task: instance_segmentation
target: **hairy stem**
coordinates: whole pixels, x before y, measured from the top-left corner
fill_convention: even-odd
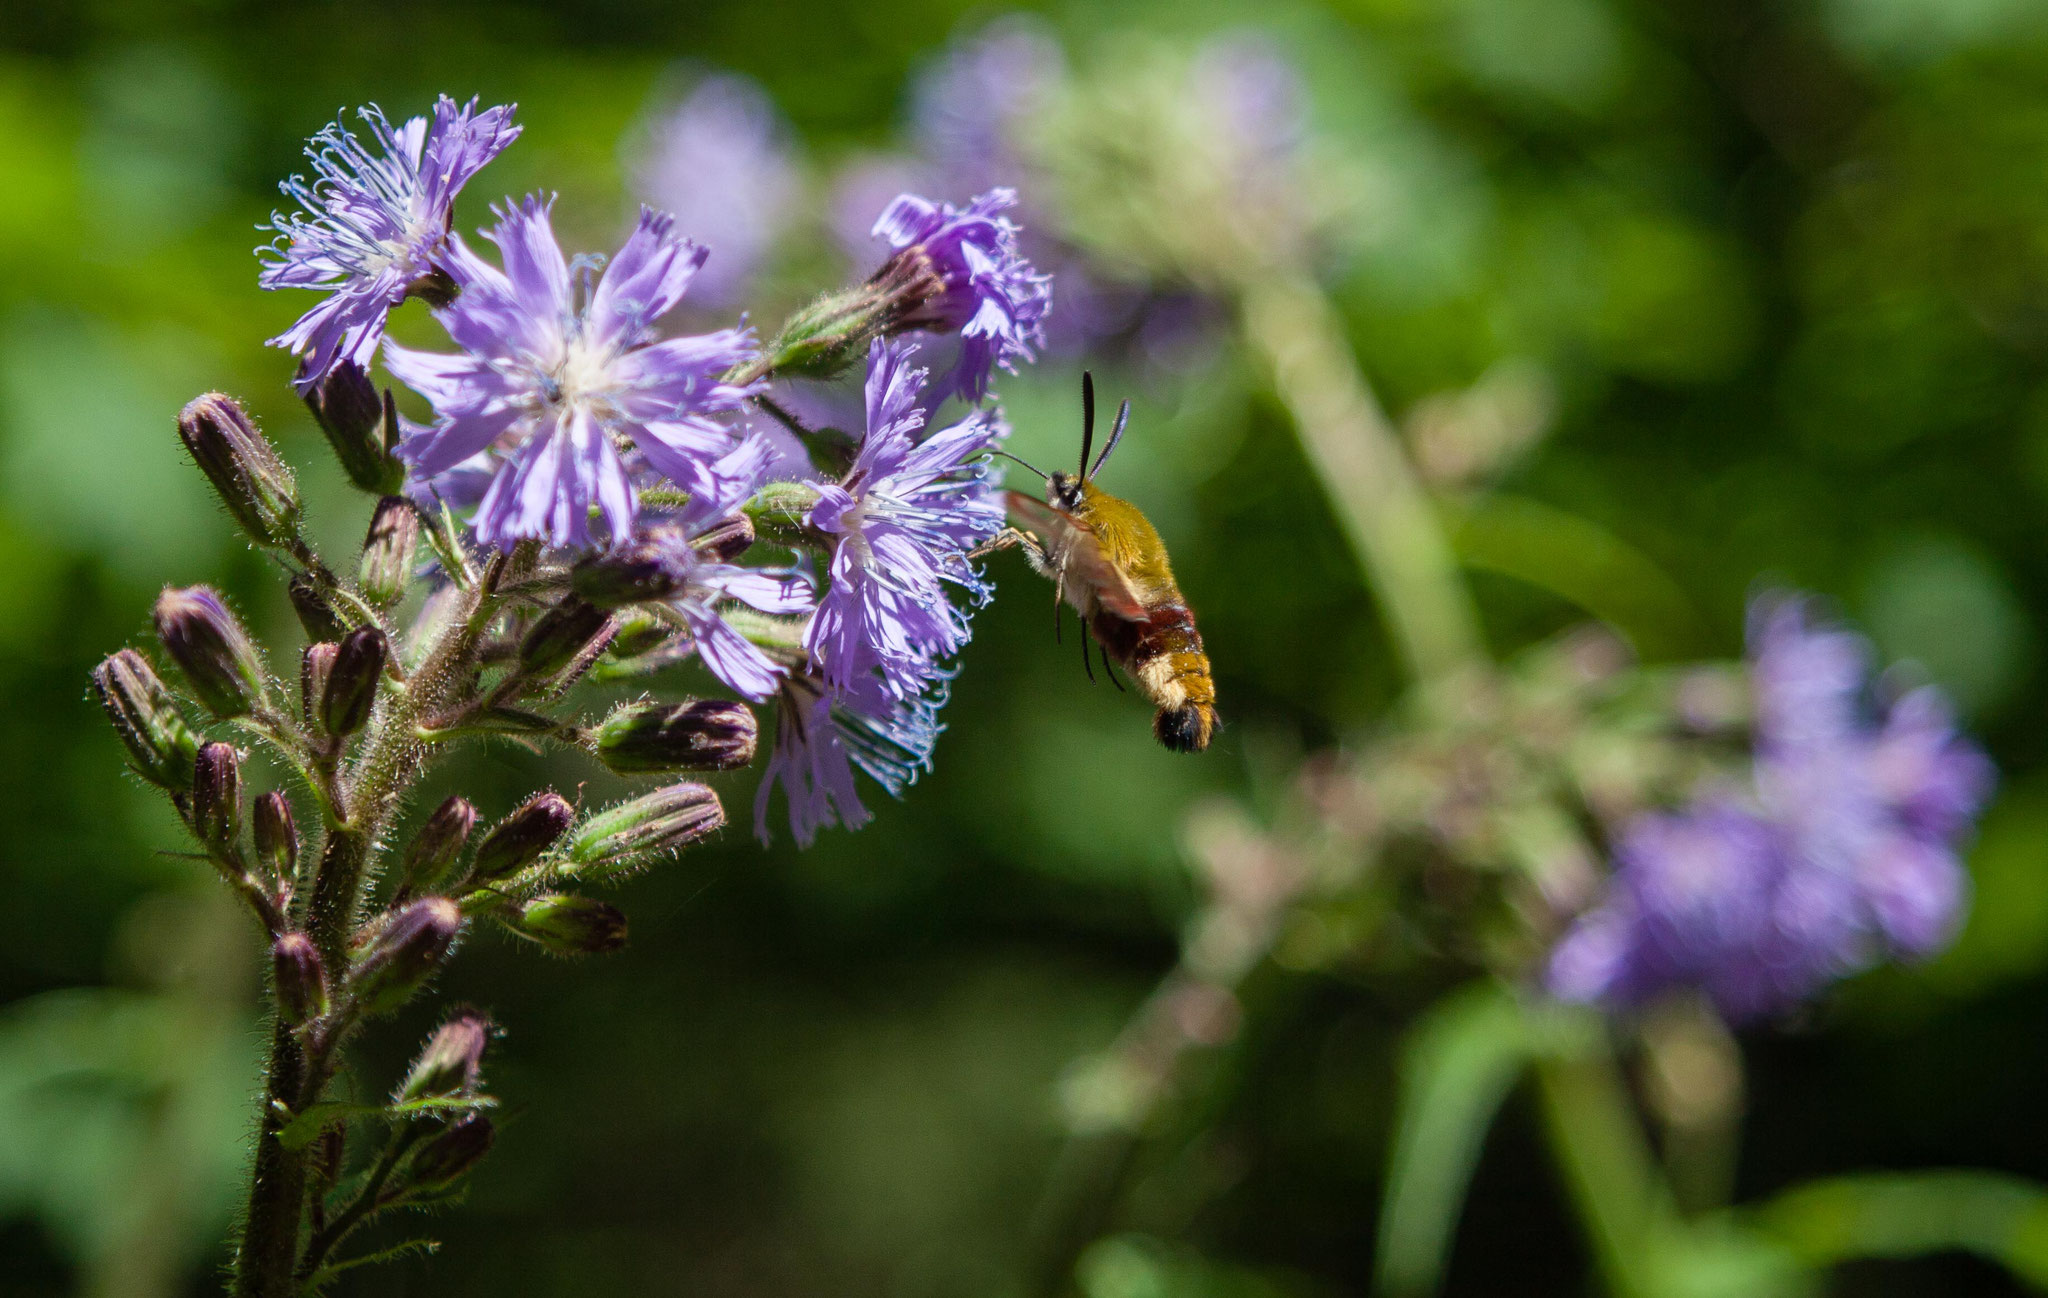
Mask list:
[[[281,1145],[277,1135],[290,1120],[304,1080],[305,1056],[291,1027],[278,1018],[273,1022],[273,1039],[251,1176],[250,1195],[235,1267],[234,1293],[240,1298],[285,1298],[295,1292],[294,1270],[307,1184],[304,1156]]]

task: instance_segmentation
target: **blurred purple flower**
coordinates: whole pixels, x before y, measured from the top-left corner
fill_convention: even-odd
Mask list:
[[[438,421],[397,448],[419,478],[433,478],[490,448],[503,455],[473,523],[480,542],[496,546],[527,536],[574,548],[590,544],[589,511],[598,508],[612,544],[631,533],[638,499],[620,443],[628,441],[647,465],[688,492],[704,489],[710,464],[735,446],[734,433],[711,417],[738,408],[751,390],[726,384],[719,377],[753,351],[750,332],[734,330],[660,340],[651,325],[681,300],[706,251],[673,233],[670,217],[644,208],[639,226],[591,286],[592,263],[579,258],[575,271],[563,257],[551,227],[548,203],[533,197],[500,215],[487,237],[499,246],[506,269],[500,272],[451,238],[447,265],[463,291],[436,315],[465,354],[426,353],[386,342],[386,362],[392,373],[432,401]]]
[[[801,187],[797,161],[788,130],[769,97],[751,79],[723,73],[704,78],[685,99],[654,127],[648,145],[633,170],[638,193],[656,208],[672,213],[680,230],[716,251],[693,285],[694,296],[708,306],[726,306],[739,300],[773,243],[788,224]]]
[[[892,699],[872,677],[848,692],[834,689],[812,675],[792,675],[783,682],[774,749],[764,771],[755,804],[756,833],[764,844],[769,841],[768,812],[775,785],[783,786],[791,832],[800,846],[810,846],[819,829],[839,825],[854,831],[873,818],[860,801],[852,772],[858,767],[895,798],[932,766],[932,753],[942,728],[936,716],[947,700],[950,674],[934,671],[921,694],[908,699]]]
[[[965,193],[1019,183],[1027,169],[1016,145],[1017,126],[1039,108],[1066,77],[1066,64],[1060,42],[1043,22],[1022,14],[998,19],[972,37],[957,42],[919,75],[912,93],[912,131],[918,151],[944,173],[948,186]]]
[[[976,604],[985,603],[993,588],[969,561],[968,552],[1000,531],[1005,518],[983,453],[1008,433],[999,415],[983,409],[919,441],[927,416],[918,403],[927,373],[907,363],[917,347],[899,340],[878,339],[871,346],[866,388],[867,428],[854,463],[842,482],[822,484],[808,522],[835,539],[830,584],[807,633],[806,648],[829,686],[843,692],[861,688],[875,673],[889,697],[906,700],[921,695],[939,660],[958,651],[970,637],[966,614],[947,597],[946,582],[964,588]]]
[[[1755,725],[1752,795],[1742,803],[1710,796],[1675,814],[1644,816],[1623,831],[1610,896],[1579,920],[1554,951],[1547,974],[1552,991],[1567,999],[1630,1006],[1683,986],[1703,990],[1732,1021],[1758,1018],[1792,1009],[1836,980],[1886,957],[1915,959],[1937,951],[1954,935],[1968,885],[1956,850],[1991,790],[1996,773],[1981,751],[1959,734],[1939,692],[1924,686],[1890,703],[1875,720],[1866,715],[1871,654],[1859,636],[1814,622],[1808,602],[1774,594],[1754,603],[1749,626]]]
[[[938,287],[927,295],[916,311],[894,323],[898,327],[961,335],[960,358],[939,388],[977,403],[985,397],[994,367],[1014,371],[1016,360],[1035,360],[1034,347],[1044,343],[1043,320],[1050,307],[1052,279],[1038,272],[1019,250],[1017,226],[1000,214],[1017,204],[1014,191],[998,188],[976,196],[964,210],[906,193],[898,196],[877,219],[873,230],[898,250],[890,264],[914,265],[937,280]],[[876,278],[889,277],[887,265]]]
[[[258,251],[265,259],[258,281],[264,289],[311,288],[329,296],[269,343],[305,356],[296,381],[302,393],[318,383],[341,360],[367,367],[382,336],[388,312],[443,268],[453,204],[464,183],[519,135],[511,105],[476,112],[476,99],[462,106],[442,95],[430,119],[415,116],[395,131],[375,105],[357,110],[372,140],[368,148],[337,121],[311,138],[306,149],[317,176],[311,183],[296,175],[279,186],[303,211],[275,214],[270,225],[281,241]]]

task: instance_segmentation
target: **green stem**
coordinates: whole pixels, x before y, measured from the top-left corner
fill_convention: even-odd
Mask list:
[[[1660,1292],[1655,1261],[1660,1247],[1677,1229],[1675,1211],[1610,1054],[1600,1051],[1567,1058],[1538,1058],[1534,1073],[1549,1143],[1573,1198],[1609,1290],[1620,1298],[1654,1298]]]
[[[298,1278],[301,1283],[316,1274],[334,1248],[338,1246],[379,1207],[383,1189],[402,1158],[430,1129],[425,1123],[413,1123],[404,1133],[391,1136],[383,1155],[354,1199],[333,1221],[311,1237],[298,1270]]]

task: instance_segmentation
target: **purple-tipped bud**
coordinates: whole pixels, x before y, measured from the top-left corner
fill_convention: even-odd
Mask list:
[[[191,812],[194,831],[204,845],[215,854],[225,855],[237,850],[241,824],[239,765],[241,757],[230,743],[212,742],[201,747],[197,754],[191,802]]]
[[[420,828],[407,850],[401,869],[403,888],[413,892],[431,890],[450,880],[456,863],[477,819],[476,808],[461,796],[451,796],[438,807]]]
[[[385,496],[399,491],[404,481],[404,467],[388,450],[396,427],[395,416],[388,408],[389,393],[381,397],[363,368],[346,360],[334,366],[320,383],[305,394],[308,405],[353,484],[366,491]]]
[[[237,523],[260,545],[275,546],[286,544],[297,534],[301,506],[293,477],[271,444],[237,402],[221,393],[208,393],[189,403],[179,415],[178,428],[182,441]]]
[[[565,833],[575,817],[574,809],[558,794],[547,792],[534,797],[508,815],[488,832],[478,846],[471,874],[472,882],[486,883],[508,878],[535,863]]]
[[[608,953],[621,949],[627,941],[627,920],[618,908],[590,898],[567,894],[544,894],[524,902],[510,922],[515,931],[533,940],[555,954],[570,956]]]
[[[161,787],[181,793],[191,789],[198,743],[173,697],[141,654],[126,648],[108,657],[93,672],[93,684],[102,706],[127,749],[138,774]]]
[[[472,1170],[490,1150],[495,1138],[494,1127],[482,1114],[470,1114],[451,1126],[422,1146],[412,1159],[409,1174],[414,1185],[423,1190],[436,1191],[451,1188]]]
[[[329,1007],[329,993],[323,964],[313,941],[304,933],[288,932],[278,938],[272,949],[274,986],[279,1011],[287,1023],[297,1027],[326,1013]]]
[[[166,588],[155,605],[154,618],[162,644],[184,673],[191,690],[218,716],[225,719],[247,714],[265,697],[264,672],[252,641],[217,593],[202,585],[188,588]]]
[[[431,897],[410,904],[393,917],[356,964],[349,985],[364,1014],[380,1014],[400,1007],[421,987],[445,959],[465,924],[459,905],[446,897]]]
[[[320,708],[321,724],[328,734],[338,737],[349,735],[362,727],[369,719],[388,657],[388,643],[382,630],[366,627],[350,633],[340,644],[334,656],[321,697]]]
[[[726,563],[735,562],[751,547],[757,538],[756,530],[751,519],[745,513],[737,513],[699,533],[692,543],[698,555],[706,561]]]
[[[600,880],[643,867],[677,852],[721,827],[726,817],[716,793],[701,784],[680,782],[594,815],[572,836],[565,854],[565,873],[580,879]]]
[[[704,700],[675,704],[652,702],[629,703],[618,708],[595,729],[595,746],[598,759],[615,773],[628,774],[685,770],[729,770],[750,765],[756,753],[757,727],[752,712],[742,703],[722,700]]]
[[[589,555],[572,568],[571,579],[574,590],[593,606],[609,608],[637,602],[663,599],[680,589],[683,573],[659,544],[643,541]]]
[[[519,648],[519,666],[523,675],[539,678],[550,677],[568,667],[595,644],[608,639],[612,628],[609,615],[602,609],[580,598],[570,597],[548,610],[527,633]]]
[[[418,517],[411,505],[401,496],[387,496],[381,499],[373,515],[359,561],[358,586],[365,598],[378,605],[394,604],[404,593],[410,580],[419,527]]]
[[[300,699],[302,716],[308,725],[317,725],[321,716],[322,704],[335,660],[339,651],[339,644],[331,642],[319,642],[308,645],[302,655],[300,679]]]
[[[393,1100],[401,1104],[432,1098],[474,1095],[478,1085],[481,1060],[494,1027],[489,1020],[479,1014],[465,1013],[457,1016],[442,1025],[428,1041]]]
[[[311,641],[338,641],[347,633],[347,627],[331,602],[314,579],[305,573],[293,575],[288,584],[288,595],[295,615]]]
[[[289,798],[279,790],[262,794],[255,802],[252,817],[252,835],[258,859],[274,880],[287,883],[295,879],[300,843]]]

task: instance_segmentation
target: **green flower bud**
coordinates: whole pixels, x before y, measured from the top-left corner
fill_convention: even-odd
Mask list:
[[[535,863],[565,833],[575,817],[574,809],[558,794],[547,792],[535,796],[508,815],[489,831],[478,846],[470,878],[474,883],[488,883],[508,878]]]
[[[566,894],[547,894],[527,900],[509,921],[514,930],[559,955],[569,956],[608,953],[623,948],[627,939],[626,916],[615,907],[590,898]]]
[[[574,662],[595,644],[608,638],[612,627],[610,617],[605,611],[582,599],[571,597],[550,608],[529,630],[519,647],[519,668],[525,676],[541,678],[553,676]]]
[[[358,585],[365,598],[378,605],[391,605],[401,597],[409,584],[419,529],[418,517],[410,503],[400,496],[386,496],[380,500],[372,518],[359,561]]]
[[[289,798],[279,790],[262,794],[256,801],[252,817],[252,835],[258,859],[273,879],[287,884],[295,878],[300,845]]]
[[[471,1113],[452,1125],[420,1148],[411,1161],[409,1175],[414,1185],[422,1190],[437,1191],[450,1188],[466,1176],[489,1151],[495,1139],[494,1127],[484,1115]]]
[[[130,755],[135,770],[147,780],[180,794],[191,788],[198,744],[173,697],[141,654],[125,648],[104,660],[93,672],[93,684],[99,700]]]
[[[317,726],[320,721],[323,701],[334,663],[339,651],[339,645],[331,642],[319,642],[308,645],[302,655],[300,679],[300,700],[302,717],[309,726]]]
[[[459,905],[446,897],[431,897],[413,903],[398,912],[374,939],[353,970],[349,988],[365,1014],[377,1014],[396,1009],[412,997],[444,961],[465,924]]]
[[[721,700],[705,700],[674,704],[654,702],[629,703],[618,708],[595,729],[595,743],[598,759],[615,773],[628,774],[685,770],[727,770],[749,765],[756,754],[757,728],[752,712],[741,703]]]
[[[329,1007],[329,993],[322,961],[311,939],[302,932],[291,932],[281,935],[272,947],[274,988],[280,1014],[290,1025],[299,1026],[326,1013]]]
[[[594,815],[574,833],[565,852],[564,873],[579,879],[602,880],[645,866],[674,853],[721,827],[726,817],[715,792],[700,784],[680,782]]]
[[[753,522],[743,513],[737,513],[701,532],[693,539],[692,544],[699,556],[708,561],[729,563],[737,560],[751,547],[757,538]]]
[[[402,886],[409,892],[430,891],[449,881],[455,865],[477,819],[475,806],[459,796],[451,796],[438,807],[420,828],[408,848],[401,867]]]
[[[178,418],[180,438],[235,520],[252,539],[264,546],[285,545],[297,534],[300,515],[300,503],[293,477],[270,443],[237,402],[221,393],[207,393],[188,404]]]
[[[321,697],[320,710],[321,723],[328,734],[338,737],[346,736],[361,728],[369,719],[388,657],[388,644],[383,631],[367,626],[350,633],[340,644],[333,658]]]
[[[318,386],[304,396],[308,405],[351,481],[361,489],[381,496],[399,492],[405,477],[404,465],[390,453],[397,425],[388,390],[382,398],[362,367],[346,360],[334,366]]]
[[[396,1103],[408,1103],[424,1099],[475,1094],[478,1084],[481,1059],[493,1029],[491,1022],[479,1014],[463,1013],[443,1024],[429,1040],[394,1097]]]
[[[238,850],[241,822],[239,769],[240,756],[231,744],[212,741],[198,749],[191,801],[191,815],[195,834],[208,849],[217,855],[226,856]]]
[[[580,560],[571,571],[571,583],[576,592],[592,605],[608,608],[644,601],[663,599],[681,588],[681,570],[658,543],[642,539],[614,549],[596,552]]]
[[[288,595],[295,614],[311,641],[338,641],[347,633],[348,628],[317,582],[309,574],[299,573],[292,576],[288,584]]]
[[[224,719],[248,714],[265,696],[264,671],[252,641],[217,593],[202,585],[183,589],[166,588],[155,605],[154,618],[161,642],[184,674],[194,693],[218,716]]]

